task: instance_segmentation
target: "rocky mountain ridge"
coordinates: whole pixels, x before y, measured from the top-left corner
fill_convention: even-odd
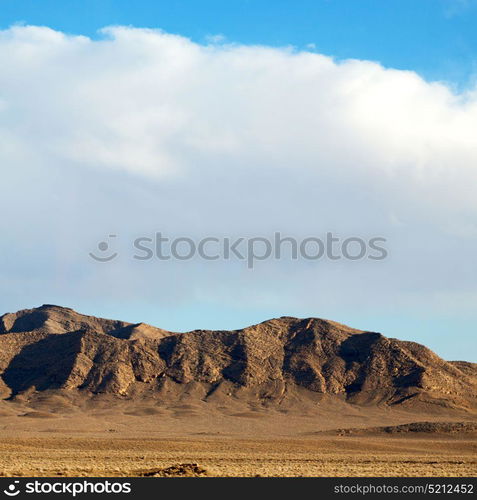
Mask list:
[[[416,402],[472,410],[476,409],[477,379],[477,364],[465,362],[447,362],[425,347],[416,343],[388,338],[379,333],[357,330],[331,321],[314,318],[302,319],[287,317],[269,320],[240,330],[228,331],[199,330],[183,333],[170,332],[144,324],[134,324],[82,315],[70,309],[51,305],[0,316],[0,395],[5,399],[43,391],[71,391],[112,394],[121,397],[150,394],[161,394],[169,398],[171,387],[201,386],[201,398],[207,399],[218,389],[226,387],[227,395],[277,403],[300,389],[315,394],[332,395],[357,404],[411,405]]]

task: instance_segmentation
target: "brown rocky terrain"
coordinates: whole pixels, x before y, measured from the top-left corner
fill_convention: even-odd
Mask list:
[[[446,362],[424,346],[385,337],[379,333],[356,330],[330,321],[315,319],[278,318],[237,331],[195,331],[178,334],[143,324],[133,324],[81,315],[70,309],[49,305],[0,316],[0,475],[15,476],[321,476],[468,476],[477,474],[476,449],[476,365],[468,362]]]
[[[277,406],[302,397],[303,390],[316,399],[329,394],[352,404],[409,407],[428,405],[473,412],[476,408],[477,364],[465,362],[447,362],[425,347],[416,343],[387,338],[379,333],[358,330],[330,321],[314,318],[302,319],[283,317],[236,331],[212,331],[198,330],[185,333],[174,333],[143,324],[134,324],[82,315],[70,309],[51,305],[46,305],[0,316],[0,392],[3,398],[36,397],[43,392],[58,391],[71,397],[87,394],[108,394],[120,397],[153,397],[173,400],[185,392],[201,401],[213,400],[216,395]]]
[[[477,435],[477,422],[438,422],[414,422],[406,424],[386,426],[374,427],[357,428],[335,429],[332,431],[325,432],[325,434],[346,435],[357,435],[380,434],[384,433],[389,434],[407,434],[411,433],[426,434],[453,434],[466,435],[470,434]]]

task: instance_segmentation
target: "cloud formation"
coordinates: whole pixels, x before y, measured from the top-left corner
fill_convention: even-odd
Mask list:
[[[1,310],[36,304],[42,297],[75,306],[109,300],[118,304],[159,303],[174,306],[205,302],[219,308],[240,306],[264,310],[307,311],[330,316],[339,310],[425,311],[429,314],[473,315],[477,296],[475,253],[477,249],[477,88],[457,94],[443,83],[425,81],[415,73],[385,68],[374,62],[355,60],[337,62],[321,54],[258,46],[244,46],[213,40],[210,45],[199,45],[183,37],[152,30],[117,27],[105,28],[99,40],[72,36],[43,27],[16,26],[0,33],[0,164],[3,190],[0,200],[3,263],[0,267],[0,296],[6,298]],[[96,242],[113,232],[125,241],[160,230],[175,236],[270,236],[276,231],[297,236],[323,236],[328,230],[346,236],[386,236],[390,255],[386,263],[325,263],[267,262],[252,272],[231,263],[139,264],[126,259],[101,268],[86,257]]]

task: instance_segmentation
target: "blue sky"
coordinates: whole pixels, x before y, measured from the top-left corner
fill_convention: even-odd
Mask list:
[[[477,0],[301,0],[294,2],[287,0],[202,0],[168,0],[81,0],[0,0],[0,27],[5,28],[16,22],[46,26],[69,33],[96,36],[99,28],[115,24],[155,28],[189,37],[201,43],[209,35],[223,34],[229,41],[247,44],[262,44],[276,46],[293,45],[300,49],[314,43],[318,52],[340,58],[355,58],[379,61],[385,66],[416,71],[430,79],[445,80],[460,86],[466,86],[477,72]]]
[[[477,228],[475,131],[477,127],[477,0],[419,0],[209,1],[0,0],[0,153],[0,171],[5,188],[0,199],[0,313],[54,302],[88,314],[153,324],[171,330],[240,328],[276,316],[323,317],[390,336],[425,343],[446,359],[477,360],[475,329],[477,322]],[[159,231],[178,238],[270,236],[276,231],[301,239],[333,232],[345,236],[386,236],[389,258],[379,263],[263,261],[252,271],[237,262],[138,262],[125,256],[127,243]],[[87,257],[111,233],[118,234],[120,258],[103,266]]]

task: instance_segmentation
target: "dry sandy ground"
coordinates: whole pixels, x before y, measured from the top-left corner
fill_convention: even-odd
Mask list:
[[[232,406],[191,404],[163,405],[154,401],[141,405],[120,404],[106,399],[87,402],[80,408],[66,405],[49,397],[33,404],[7,403],[0,407],[0,474],[8,476],[134,476],[184,463],[196,463],[213,476],[477,476],[477,433],[409,433],[394,435],[372,432],[361,435],[339,435],[330,429],[394,425],[419,421],[475,421],[475,417],[453,413],[451,417],[440,412],[426,413],[384,408],[362,408],[330,400],[313,411],[275,409],[250,406],[246,408]]]
[[[257,440],[191,438],[170,440],[160,439],[146,439],[56,437],[2,437],[0,447],[0,469],[3,475],[14,476],[135,476],[183,463],[197,463],[212,476],[451,476],[475,476],[477,472],[476,440],[463,437],[435,436],[427,437],[384,437],[380,436]]]

